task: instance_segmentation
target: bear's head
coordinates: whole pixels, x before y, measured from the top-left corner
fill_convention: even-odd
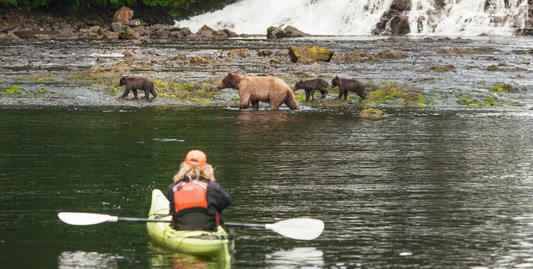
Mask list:
[[[340,80],[338,76],[335,76],[332,80],[332,88],[334,88],[338,86],[339,86],[340,82]]]
[[[294,90],[304,89],[304,84],[303,86],[304,82],[301,80],[299,81],[295,84]]]
[[[121,78],[119,82],[119,86],[123,86],[127,84],[128,77],[124,76],[122,77]]]
[[[218,89],[231,88],[238,89],[238,88],[241,78],[240,76],[233,73],[234,72],[229,72],[228,75],[223,78],[222,82],[218,85]]]

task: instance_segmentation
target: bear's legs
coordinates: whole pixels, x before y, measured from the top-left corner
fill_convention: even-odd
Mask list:
[[[252,103],[253,110],[258,110],[259,108],[259,100],[253,100],[251,101]]]
[[[118,98],[124,98],[129,94],[130,90],[126,85],[124,93]]]
[[[314,89],[314,88],[310,90],[310,95],[312,100],[314,101],[315,100],[314,96],[316,89]]]
[[[132,91],[134,95],[134,99],[137,99],[138,97],[137,93],[137,89],[133,89],[130,91]]]
[[[310,90],[306,89],[305,90],[306,98],[306,102],[308,102],[310,98]]]
[[[152,89],[147,88],[143,91],[145,92],[144,99],[149,99],[150,94],[151,90]]]
[[[152,93],[153,97],[154,100],[157,96],[157,94],[154,88],[153,88],[149,91]]]
[[[343,95],[345,95],[345,91],[339,87],[339,94],[337,98],[338,99],[342,99]]]

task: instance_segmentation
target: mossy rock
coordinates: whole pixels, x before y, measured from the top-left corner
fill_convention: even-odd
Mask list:
[[[366,100],[363,101],[363,104],[367,106],[375,106],[385,104],[389,105],[402,106],[412,105],[419,106],[424,106],[425,98],[420,94],[424,89],[409,86],[405,85],[384,83],[386,84],[380,85],[367,85],[367,93]]]
[[[386,113],[378,109],[374,108],[368,108],[370,109],[365,109],[361,111],[358,115],[359,118],[363,119],[374,120],[378,120],[383,119],[387,117]]]
[[[318,47],[313,45],[313,46],[302,47],[290,46],[289,49],[289,55],[293,63],[299,62],[304,63],[309,63],[319,61],[330,62],[332,57],[333,57],[334,53],[333,51],[322,47]]]

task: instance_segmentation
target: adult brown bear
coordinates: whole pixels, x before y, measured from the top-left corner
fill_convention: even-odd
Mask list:
[[[145,92],[144,99],[148,99],[151,92],[154,99],[158,96],[154,88],[154,82],[150,79],[146,77],[129,77],[125,76],[120,78],[119,86],[126,86],[123,94],[118,98],[125,98],[129,94],[130,90],[133,91],[134,99],[137,99],[137,90],[141,90]]]
[[[242,76],[230,72],[222,81],[218,87],[220,89],[227,88],[231,88],[239,90],[240,102],[240,109],[247,109],[251,101],[254,110],[258,110],[260,101],[269,103],[272,110],[277,110],[284,103],[292,110],[298,110],[300,109],[289,86],[281,79],[274,77],[262,77],[249,74]]]
[[[364,91],[366,87],[363,83],[357,80],[353,79],[340,78],[337,76],[334,77],[332,81],[332,88],[337,87],[338,85],[339,90],[339,94],[337,98],[337,99],[341,99],[343,95],[345,100],[347,100],[348,92],[349,91],[354,92],[360,96],[362,100],[366,99],[366,92]]]

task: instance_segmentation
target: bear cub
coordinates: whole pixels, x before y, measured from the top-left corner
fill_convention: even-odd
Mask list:
[[[137,99],[137,90],[145,91],[144,99],[149,99],[150,92],[152,94],[154,99],[157,97],[157,94],[154,87],[154,82],[150,79],[146,77],[130,77],[124,76],[120,78],[119,86],[126,86],[123,94],[118,98],[124,98],[128,95],[131,90],[134,95],[134,99]]]

